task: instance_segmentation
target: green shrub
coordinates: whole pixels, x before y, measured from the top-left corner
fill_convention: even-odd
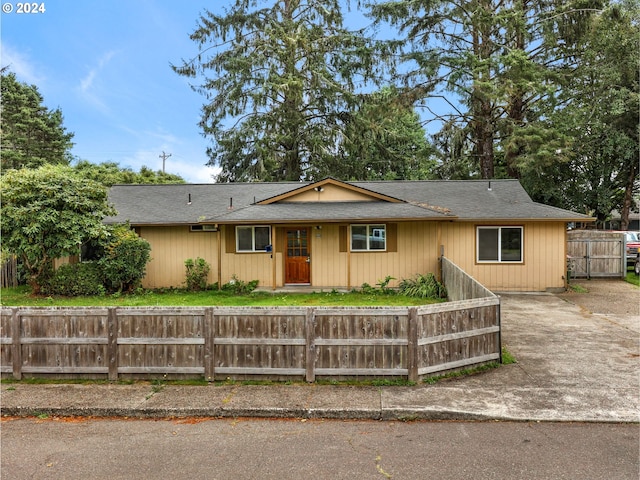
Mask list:
[[[375,294],[376,292],[376,288],[365,282],[361,285],[360,289],[362,294]]]
[[[425,275],[419,274],[412,279],[403,279],[399,285],[399,292],[406,296],[422,298],[447,298],[447,292],[445,286],[437,280],[431,272]]]
[[[384,280],[379,280],[376,284],[377,287],[374,287],[367,283],[363,283],[360,288],[360,292],[364,294],[371,295],[383,294],[387,295],[391,294],[395,294],[397,292],[392,288],[388,287],[390,282],[395,279],[394,277],[387,275]]]
[[[254,280],[247,282],[240,280],[234,274],[231,280],[227,283],[223,285],[222,289],[226,291],[230,291],[236,294],[245,294],[250,293],[257,288],[259,282],[258,280]]]
[[[67,296],[76,296],[105,295],[105,289],[102,282],[101,268],[94,262],[83,262],[85,263],[66,264],[59,267],[43,287],[43,293]]]
[[[396,292],[393,289],[388,287],[389,283],[393,280],[395,280],[395,277],[394,277],[387,275],[384,280],[379,280],[376,284],[380,289],[381,292],[385,294],[391,294]]]
[[[207,280],[210,269],[210,265],[202,258],[198,257],[195,261],[192,259],[188,259],[185,261],[186,273],[186,288],[190,291],[201,291],[207,289]]]
[[[104,245],[104,255],[97,261],[102,273],[104,285],[108,291],[115,292],[132,291],[139,287],[146,272],[146,266],[150,259],[151,248],[148,242],[140,237],[127,225],[118,225],[110,228],[110,234]]]

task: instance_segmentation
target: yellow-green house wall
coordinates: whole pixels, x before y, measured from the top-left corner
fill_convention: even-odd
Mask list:
[[[139,235],[150,243],[151,249],[151,261],[147,266],[146,273],[142,283],[145,288],[180,287],[185,285],[185,275],[186,271],[184,263],[187,259],[203,258],[212,266],[209,275],[209,282],[214,283],[218,266],[217,255],[217,232],[190,232],[189,226],[151,226],[138,228]]]
[[[476,225],[510,225],[503,223],[421,221],[397,223],[397,252],[340,252],[339,224],[320,224],[310,226],[311,285],[317,288],[358,288],[364,283],[373,285],[389,276],[396,278],[389,286],[396,286],[401,279],[410,278],[419,273],[438,272],[438,258],[441,247],[447,257],[488,288],[495,291],[540,291],[563,288],[565,271],[565,224],[561,222],[524,222],[512,224],[523,227],[523,264],[477,264],[475,254]],[[185,259],[201,257],[211,265],[209,283],[226,283],[234,276],[243,281],[258,280],[261,287],[281,287],[284,282],[284,255],[277,245],[282,239],[277,238],[278,226],[271,226],[275,248],[273,252],[233,253],[234,245],[227,249],[225,230],[234,226],[221,224],[219,232],[191,232],[188,226],[163,227],[159,226],[139,227],[139,233],[151,244],[151,258],[143,284],[146,288],[154,288],[185,285]]]
[[[566,226],[564,222],[525,222],[515,223],[493,222],[450,222],[442,225],[442,244],[444,248],[444,255],[487,288],[493,291],[543,291],[565,288],[566,262]],[[476,227],[479,225],[506,226],[510,225],[523,227],[523,263],[476,263]]]

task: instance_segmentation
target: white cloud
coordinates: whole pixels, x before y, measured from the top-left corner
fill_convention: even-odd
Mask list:
[[[161,128],[157,128],[155,131],[147,129],[141,130],[134,129],[125,124],[119,124],[118,128],[140,141],[149,139],[151,138],[160,141],[164,146],[164,148],[172,148],[171,145],[179,144],[183,143],[177,136]]]
[[[93,67],[85,77],[81,80],[80,84],[80,88],[83,93],[87,93],[92,87],[97,74],[106,66],[116,53],[115,51],[109,51],[102,56],[99,60],[97,65]]]
[[[99,75],[116,53],[115,51],[109,51],[102,56],[98,61],[97,65],[90,69],[86,76],[80,80],[79,91],[83,99],[87,102],[94,105],[98,110],[105,114],[110,111],[106,101],[101,98],[99,86],[97,80]]]
[[[214,183],[214,176],[220,173],[221,169],[218,167],[211,167],[204,165],[197,165],[180,162],[172,162],[171,167],[166,170],[169,173],[179,174],[187,183]]]
[[[169,155],[165,160],[165,172],[179,175],[189,183],[213,183],[213,178],[222,170],[218,167],[211,167],[204,165],[208,162],[205,143],[199,135],[189,138],[171,133],[159,126],[154,129],[135,129],[121,123],[118,128],[132,137],[140,147],[132,154],[121,157],[121,166],[131,168],[138,171],[143,165],[155,171],[163,169],[162,153]]]
[[[80,83],[80,90],[84,93],[86,93],[92,85],[96,74],[96,69],[92,69],[85,78],[82,79]]]
[[[43,83],[44,77],[36,73],[37,67],[24,55],[3,41],[1,44],[0,59],[1,57],[1,68],[8,67],[8,70],[16,74],[17,79],[28,84],[32,84],[39,85]]]

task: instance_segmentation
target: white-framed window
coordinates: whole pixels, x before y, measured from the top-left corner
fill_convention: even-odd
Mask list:
[[[271,244],[271,226],[236,226],[236,252],[262,252],[266,251],[266,247]]]
[[[351,225],[351,251],[386,251],[386,225],[382,224],[360,224],[358,225]]]
[[[190,225],[190,231],[193,232],[216,232],[219,230],[218,229],[217,225],[203,224],[198,224],[196,225]]]
[[[477,263],[523,263],[523,227],[513,226],[505,226],[501,227],[491,226],[478,226],[476,242],[477,248]]]

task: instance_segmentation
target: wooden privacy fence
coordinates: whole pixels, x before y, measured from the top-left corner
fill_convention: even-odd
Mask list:
[[[66,378],[106,378],[113,380],[128,378],[168,378],[203,377],[210,381],[229,378],[302,379],[312,382],[319,377],[339,378],[394,376],[414,380],[454,369],[500,360],[500,329],[499,298],[494,297],[415,307],[369,308],[293,307],[289,308],[219,307],[191,308],[1,308],[0,365],[2,375],[10,374],[19,380],[23,376],[52,376]]]
[[[0,288],[18,287],[18,270],[17,257],[11,254],[8,259],[0,266]]]
[[[614,277],[625,277],[627,268],[626,263],[626,243],[624,233],[616,232],[607,232],[592,230],[576,230],[568,232],[567,247],[567,266],[568,274],[571,278]]]
[[[440,258],[442,273],[442,281],[446,287],[449,300],[454,301],[487,298],[498,298],[489,290],[455,264],[442,255]]]

